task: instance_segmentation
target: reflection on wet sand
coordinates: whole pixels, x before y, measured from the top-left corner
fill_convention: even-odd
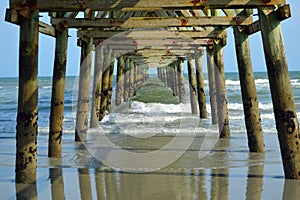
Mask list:
[[[64,183],[63,179],[62,170],[61,168],[50,168],[50,172],[49,170],[50,176],[49,176],[51,183],[51,191],[52,199],[58,199],[63,200],[65,199],[64,190]]]
[[[81,168],[78,169],[79,180],[79,184],[81,199],[90,200],[92,200],[92,190],[91,186],[90,173],[89,169]]]
[[[202,200],[213,199],[270,199],[271,196],[280,197],[283,199],[297,199],[300,195],[300,182],[293,180],[284,180],[277,171],[271,171],[277,166],[281,166],[281,163],[273,159],[274,152],[268,150],[265,154],[259,153],[250,153],[246,151],[232,150],[232,145],[236,146],[234,140],[219,140],[207,159],[197,165],[197,161],[195,158],[192,150],[185,155],[180,160],[165,168],[151,173],[131,173],[123,172],[102,166],[98,164],[96,168],[89,165],[94,160],[87,160],[87,154],[80,148],[80,155],[84,157],[82,162],[78,162],[77,157],[74,162],[81,163],[80,167],[68,168],[38,168],[39,177],[37,180],[37,184],[29,185],[14,184],[16,193],[14,194],[16,199],[49,199],[49,194],[54,199],[71,199],[78,198],[87,200],[91,199],[108,200],[130,200],[171,199],[177,200],[186,199],[198,199]],[[193,167],[186,167],[188,163],[192,163]],[[236,165],[236,163],[243,163],[243,165]],[[10,197],[5,199],[15,199]]]
[[[211,171],[211,198],[209,199],[216,200],[226,200],[228,199],[229,175],[229,169],[224,166],[228,166],[226,157],[227,158],[228,156],[226,151],[222,152],[217,152],[219,161],[220,161],[224,163],[220,163],[223,168],[219,168],[213,169]],[[230,142],[227,138],[222,140],[218,140],[220,141],[215,145],[215,149],[226,149],[230,146]]]
[[[16,199],[18,200],[22,200],[26,199],[31,200],[36,200],[37,198],[37,188],[35,183],[33,184],[17,184],[16,182],[15,186],[16,190]]]
[[[263,179],[264,165],[251,165],[249,162],[248,171],[247,183],[246,192],[246,199],[249,200],[254,200],[261,199],[262,195],[263,185]],[[250,153],[249,156],[249,161],[251,160],[264,159],[265,155],[264,153],[254,154],[256,153]]]

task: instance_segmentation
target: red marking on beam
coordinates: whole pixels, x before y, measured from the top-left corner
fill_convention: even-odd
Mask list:
[[[236,22],[237,25],[240,25],[242,23],[242,19],[238,16],[236,17],[231,18]]]
[[[187,26],[187,25],[189,21],[190,20],[185,19],[181,19],[181,25],[183,26]]]
[[[192,0],[191,3],[195,6],[199,3],[205,3],[207,1],[205,0]]]
[[[262,2],[267,4],[273,1],[271,0],[262,0]]]
[[[209,45],[213,45],[213,40],[208,40],[207,43]]]
[[[17,8],[18,7],[24,10],[35,10],[37,6],[37,0],[25,0],[22,2],[17,4]]]

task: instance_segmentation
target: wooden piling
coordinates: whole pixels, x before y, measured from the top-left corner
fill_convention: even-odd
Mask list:
[[[247,33],[244,31],[240,31],[239,27],[234,27],[234,32],[236,51],[239,72],[239,76],[241,88],[243,104],[246,128],[247,132],[248,141],[248,145],[250,152],[264,152],[265,150],[264,139],[262,131],[261,121],[258,103],[258,101],[253,72],[252,67],[250,52],[250,47]]]
[[[216,66],[215,71],[216,94],[217,100],[218,123],[219,127],[220,137],[223,138],[229,138],[230,136],[229,121],[228,113],[227,100],[226,94],[225,75],[224,68],[223,51],[223,47],[220,45],[216,45],[215,50],[214,61]]]
[[[62,138],[63,130],[64,108],[64,99],[65,87],[66,65],[67,58],[68,36],[68,29],[64,29],[60,30],[56,30],[55,33],[56,39],[55,56],[53,72],[52,85],[52,89],[51,104],[49,132],[48,151],[48,157],[61,157],[62,151]]]
[[[134,75],[135,77],[134,65],[135,65],[133,61],[131,59],[129,62],[129,68],[130,66],[129,73],[129,98],[133,97],[134,93]]]
[[[174,83],[173,88],[174,86],[174,92],[175,96],[178,96],[178,81],[177,70],[177,66],[175,62],[172,63],[173,71],[173,75]]]
[[[77,109],[76,120],[75,137],[75,141],[79,141],[87,139],[86,138],[86,137],[88,126],[88,118],[90,91],[90,83],[91,71],[92,43],[92,39],[88,39],[88,41],[85,41],[81,40],[81,61],[80,70],[79,83],[78,96]]]
[[[129,85],[130,87],[130,80],[129,76],[130,78],[129,64],[130,60],[129,62],[129,58],[126,57],[124,61],[124,102],[127,102],[129,97],[129,91],[130,93],[129,87],[130,89]]]
[[[107,48],[105,48],[104,51],[104,59],[102,81],[102,85],[101,100],[99,117],[100,122],[104,117],[106,114],[107,104],[109,92],[108,93],[109,88],[110,70],[111,52],[111,50]]]
[[[202,58],[203,52],[196,51],[195,54],[196,75],[197,86],[198,102],[200,117],[201,118],[207,118],[206,102],[206,98],[204,88],[205,87],[204,82],[204,78],[202,70]]]
[[[90,127],[93,128],[98,127],[99,118],[100,110],[101,97],[102,85],[103,65],[103,46],[97,45],[95,51],[95,58],[94,71],[93,90],[92,100],[91,111]]]
[[[163,67],[163,78],[164,76],[163,80],[164,78],[164,84],[166,88],[168,84],[167,70],[167,67]]]
[[[261,24],[261,30],[268,74],[275,118],[281,152],[285,176],[288,179],[300,179],[300,149],[299,126],[290,80],[284,46],[282,32],[280,22],[275,11],[269,9],[271,8],[261,8],[259,11],[259,16]]]
[[[91,68],[91,64],[93,43],[93,39],[91,38],[87,38],[83,39],[80,39],[81,47],[80,73],[79,78],[78,98],[77,105],[76,121],[75,132],[75,141],[79,141],[86,140],[86,136],[88,127],[88,118],[90,95],[90,88]],[[84,13],[84,17],[90,20],[94,18],[94,13],[91,9],[88,13]]]
[[[197,103],[197,88],[195,74],[194,70],[194,66],[192,62],[193,60],[190,55],[187,60],[188,70],[189,81],[190,95],[190,99],[192,114],[198,114]]]
[[[183,58],[178,58],[177,65],[178,84],[178,90],[179,102],[181,103],[185,103],[185,86],[184,79],[183,62],[184,62]]]
[[[109,68],[110,66],[109,76],[108,93],[108,94],[106,109],[109,114],[111,111],[112,94],[113,87],[114,73],[114,65],[115,61],[114,54],[115,53],[111,52],[111,56],[110,63]]]
[[[122,56],[117,59],[117,77],[116,92],[115,105],[118,106],[122,103],[123,98],[124,94],[124,57]]]
[[[217,124],[218,122],[217,103],[216,93],[215,76],[215,66],[214,61],[213,50],[208,47],[206,50],[207,60],[208,79],[209,85],[210,104],[211,106],[211,120],[213,125]]]
[[[16,134],[16,160],[15,179],[16,183],[31,184],[36,182],[36,170],[37,148],[38,111],[38,24],[39,10],[34,10],[27,19],[19,14],[20,31],[19,64],[19,83],[18,108]]]

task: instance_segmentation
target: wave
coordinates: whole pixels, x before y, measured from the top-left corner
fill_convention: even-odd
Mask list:
[[[136,102],[132,102],[130,111],[128,112],[137,113],[145,113],[143,114],[152,113],[158,113],[162,114],[171,113],[190,113],[191,111],[191,109],[190,104],[170,104],[152,103],[146,103],[138,102],[134,101]]]

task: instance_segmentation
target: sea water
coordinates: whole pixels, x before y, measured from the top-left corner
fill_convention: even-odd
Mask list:
[[[100,199],[184,199],[227,198],[232,199],[248,197],[250,191],[257,191],[263,199],[280,198],[285,196],[292,197],[297,194],[285,190],[293,188],[297,191],[297,182],[284,180],[281,160],[267,74],[263,72],[256,72],[255,79],[266,149],[266,154],[258,154],[248,153],[247,142],[239,79],[237,73],[226,73],[226,81],[229,116],[231,131],[231,140],[217,140],[212,149],[204,149],[205,157],[199,158],[199,149],[203,148],[202,144],[210,127],[210,109],[207,80],[205,89],[207,100],[208,119],[202,121],[195,115],[190,114],[191,110],[189,102],[189,88],[186,82],[186,103],[180,104],[145,103],[133,101],[124,103],[119,107],[112,106],[112,113],[104,118],[100,124],[102,135],[107,135],[112,142],[125,150],[145,153],[159,150],[168,144],[174,136],[181,137],[183,142],[193,137],[189,149],[171,148],[165,150],[170,151],[187,150],[180,158],[157,170],[143,171],[148,167],[142,166],[140,171],[133,173],[128,169],[128,171],[101,164],[95,155],[98,151],[90,152],[83,148],[81,143],[74,143],[74,134],[76,103],[76,89],[77,77],[67,77],[66,81],[63,144],[63,154],[62,159],[48,159],[47,154],[47,149],[52,82],[50,77],[39,77],[39,118],[38,141],[38,176],[37,185],[38,197],[42,199],[51,199],[52,191],[50,186],[51,168],[62,170],[64,185],[64,196],[68,199],[84,199],[82,195],[85,195]],[[15,153],[15,134],[17,107],[18,78],[0,78],[0,159],[1,174],[0,187],[5,199],[15,199],[14,175]],[[290,72],[291,84],[294,95],[298,118],[300,113],[300,72]],[[86,187],[90,194],[82,194],[82,179],[88,182]],[[167,154],[162,154],[161,160],[167,159]],[[87,138],[92,141],[94,134]],[[139,166],[139,162],[132,165]],[[90,147],[88,142],[86,148]],[[119,156],[123,154],[113,154]]]

